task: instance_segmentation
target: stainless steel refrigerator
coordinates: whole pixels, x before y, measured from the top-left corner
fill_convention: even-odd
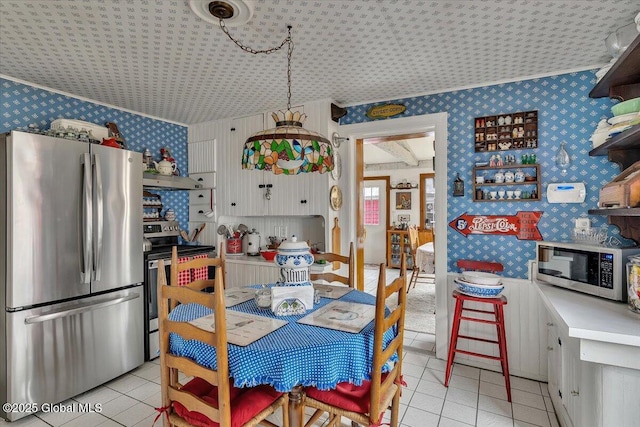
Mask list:
[[[143,325],[144,309],[143,292],[142,161],[140,153],[71,140],[14,131],[0,136],[0,216],[4,221],[0,228],[0,403],[57,403],[102,384],[144,363]],[[3,407],[0,416],[10,420],[21,418],[29,413],[6,412]]]

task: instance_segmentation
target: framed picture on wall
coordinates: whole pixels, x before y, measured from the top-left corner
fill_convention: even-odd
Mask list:
[[[396,195],[396,209],[399,210],[410,210],[411,208],[411,192],[397,192]]]

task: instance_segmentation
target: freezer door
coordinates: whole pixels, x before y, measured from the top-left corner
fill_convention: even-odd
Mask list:
[[[20,132],[12,132],[9,136],[0,138],[0,143],[6,163],[6,177],[4,196],[0,202],[0,212],[6,212],[6,245],[3,249],[6,261],[6,272],[0,271],[1,276],[6,278],[6,299],[1,307],[21,307],[90,294],[90,261],[88,244],[90,225],[87,215],[82,215],[90,208],[83,196],[83,179],[90,177],[90,161],[87,143]],[[91,188],[84,188],[85,195]]]
[[[142,154],[131,151],[96,145],[92,145],[93,191],[93,268],[91,292],[95,293],[143,282],[143,255],[142,244],[143,240],[142,175]]]
[[[1,373],[0,398],[3,402],[25,403],[29,402],[48,403],[57,403],[109,381],[139,366],[144,363],[143,321],[144,313],[143,286],[136,287],[60,304],[6,314],[6,335],[0,344],[0,349],[6,356],[6,362],[0,366]],[[29,414],[4,413],[0,409],[0,416],[14,420]]]

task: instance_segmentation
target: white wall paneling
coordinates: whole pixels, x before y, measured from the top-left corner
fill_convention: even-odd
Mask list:
[[[227,224],[236,229],[239,224],[245,224],[250,229],[254,228],[260,233],[261,239],[260,245],[264,248],[268,245],[268,236],[272,236],[277,235],[277,229],[287,233],[288,238],[294,234],[301,240],[307,241],[311,244],[317,244],[321,250],[325,248],[325,222],[323,218],[319,216],[255,216],[245,217],[219,216],[218,224]],[[243,239],[243,252],[246,252],[246,239]],[[222,245],[225,239],[220,238]]]
[[[188,144],[188,154],[189,174],[205,172],[211,172],[215,170],[215,140],[208,140]]]
[[[547,381],[547,356],[546,343],[547,339],[546,318],[546,310],[532,283],[521,279],[503,278],[504,289],[503,294],[507,297],[508,302],[504,309],[508,356],[510,374],[540,381]],[[495,340],[496,336],[495,326],[476,322],[462,321],[459,334]],[[459,339],[457,347],[464,350],[495,356],[499,356],[498,345],[471,340]],[[456,362],[493,370],[501,371],[499,362],[458,353],[455,358]],[[456,301],[450,296],[452,291],[457,288],[453,280],[458,274],[449,274],[448,291],[449,325],[452,321]],[[485,304],[470,304],[466,302],[465,307],[477,308],[486,310],[489,306]],[[473,312],[472,316],[484,316]],[[489,319],[494,317],[487,315]]]
[[[261,266],[253,265],[240,261],[235,261],[231,255],[229,255],[225,264],[225,286],[232,288],[258,284],[263,284],[274,283],[278,281],[280,276],[280,269],[274,264]]]

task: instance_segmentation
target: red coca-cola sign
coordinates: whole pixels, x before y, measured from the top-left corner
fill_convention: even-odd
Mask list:
[[[470,234],[514,235],[520,240],[543,240],[540,232],[537,227],[538,222],[543,213],[538,211],[522,211],[514,215],[468,215],[466,212],[450,222],[448,225],[466,237]]]

